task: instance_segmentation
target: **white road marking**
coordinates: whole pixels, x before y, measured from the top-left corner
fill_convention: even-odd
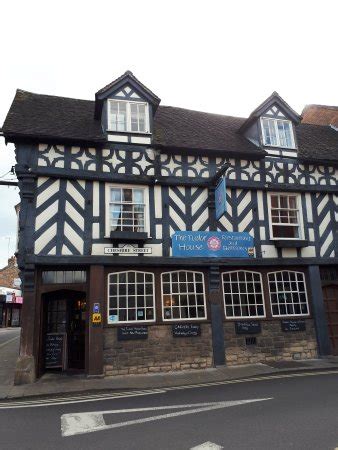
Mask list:
[[[128,397],[143,395],[147,395],[165,393],[171,391],[182,390],[233,384],[282,379],[287,379],[310,376],[318,376],[338,374],[338,370],[332,370],[309,372],[303,372],[287,374],[276,374],[264,376],[265,375],[248,378],[219,381],[168,387],[155,389],[151,389],[116,392],[104,394],[96,394],[72,396],[66,396],[65,392],[62,397],[33,400],[19,400],[4,402],[0,403],[0,409],[7,409],[22,408],[46,406],[63,405],[96,401],[111,400]]]
[[[206,442],[200,445],[194,447],[189,450],[220,450],[225,448],[209,441]]]
[[[69,400],[69,398],[66,400],[52,401],[49,399],[45,404],[42,400],[34,402],[20,402],[7,404],[5,403],[1,404],[0,409],[10,409],[29,408],[45,406],[51,406],[73,404],[107,400],[111,400],[123,398],[149,395],[163,393],[167,391],[160,389],[155,390],[143,391],[137,391],[133,393],[127,392],[118,395],[116,394],[112,394],[101,396],[86,397],[82,397],[78,399]]]
[[[63,437],[117,428],[160,420],[197,413],[250,403],[270,400],[273,398],[264,398],[260,399],[255,399],[232,401],[226,401],[209,403],[205,403],[182,405],[170,405],[158,407],[115,410],[67,414],[61,415],[61,433]],[[184,409],[186,410],[165,414],[116,423],[107,425],[103,416],[109,414],[121,414],[137,412],[157,411],[161,410]]]

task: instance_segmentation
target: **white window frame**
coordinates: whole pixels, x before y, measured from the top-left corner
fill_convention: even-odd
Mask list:
[[[278,270],[280,271],[268,272],[267,275],[267,279],[269,291],[269,296],[270,308],[272,317],[310,317],[310,312],[307,292],[307,288],[305,274],[302,272],[291,270]],[[297,277],[299,274],[302,275],[302,281],[304,284],[304,292],[306,301],[307,309],[308,313],[292,314],[274,314],[273,311],[272,299],[271,294],[276,294],[278,299],[279,290],[272,292],[270,288],[270,282],[269,275],[275,275],[278,273],[284,273],[282,272],[294,273],[296,276],[297,289],[298,287],[298,281]],[[299,290],[295,291],[291,290],[286,292],[292,294],[296,292],[299,293]],[[284,281],[280,281],[283,283],[283,287],[284,289]],[[278,281],[275,281],[277,286]],[[293,306],[296,303],[292,302]],[[283,289],[283,293],[286,291]],[[279,305],[279,301],[277,304]],[[283,279],[283,274],[282,277]]]
[[[294,134],[294,130],[292,122],[288,120],[277,118],[265,117],[261,117],[260,119],[262,136],[263,140],[263,144],[264,146],[280,148],[291,149],[296,149]],[[276,122],[284,122],[289,123],[291,132],[291,147],[287,146],[281,145],[278,127]],[[267,120],[273,122],[273,124],[277,141],[277,144],[268,144],[266,141],[266,136],[264,127],[263,122],[263,120]]]
[[[105,238],[110,238],[110,233],[115,231],[110,229],[110,191],[112,188],[129,189],[144,189],[144,203],[145,207],[144,220],[144,230],[143,232],[147,233],[148,237],[150,237],[150,218],[149,213],[150,215],[149,206],[149,187],[145,185],[118,184],[114,184],[108,183],[106,186],[106,190],[105,194],[106,200],[106,228],[105,226],[106,234]]]
[[[269,226],[270,240],[302,240],[304,235],[303,228],[303,218],[302,211],[301,198],[300,194],[296,193],[285,192],[268,192],[268,206]],[[296,197],[297,216],[298,222],[297,224],[281,223],[272,223],[272,213],[271,196],[277,196]],[[298,227],[299,237],[289,238],[291,237],[273,237],[273,225],[278,226],[287,226]]]
[[[130,324],[141,323],[152,323],[156,321],[156,302],[155,279],[155,274],[152,272],[139,271],[131,270],[125,270],[127,271],[112,272],[108,274],[107,279],[107,324],[110,325]],[[139,273],[146,275],[152,275],[153,295],[153,307],[152,305],[153,313],[153,319],[138,320],[118,321],[113,322],[109,321],[110,309],[114,309],[110,307],[110,291],[109,293],[110,285],[110,276],[113,275],[127,273],[135,273],[135,277]],[[137,315],[137,305],[135,309]],[[120,310],[117,308],[117,312]],[[127,298],[127,293],[126,296]]]
[[[207,318],[206,296],[205,289],[205,280],[204,273],[199,271],[183,270],[177,270],[171,271],[161,273],[161,298],[162,320],[165,322],[182,322],[199,321],[206,320]],[[204,315],[203,317],[189,318],[165,318],[164,313],[164,300],[163,295],[173,295],[171,294],[164,294],[163,289],[163,275],[175,273],[179,274],[183,272],[186,273],[190,273],[202,275],[203,288],[203,301]],[[202,295],[201,293],[196,293],[196,288],[194,288],[195,292],[191,292],[187,294]],[[186,293],[182,293],[183,295]],[[177,294],[180,295],[182,294]]]
[[[134,101],[119,99],[108,99],[107,110],[107,131],[117,133],[121,133],[150,134],[149,111],[149,105],[147,102],[139,101]],[[126,103],[127,127],[127,129],[122,131],[117,130],[113,130],[110,128],[111,120],[110,121],[111,114],[111,110],[110,103],[117,102],[123,103],[122,102]],[[145,131],[131,131],[131,113],[130,104],[136,104],[145,105]]]
[[[259,272],[247,270],[234,270],[236,271],[232,271],[222,272],[222,276],[221,278],[223,295],[224,313],[226,319],[229,320],[255,319],[261,319],[266,318],[265,298],[264,293],[264,287],[263,283],[262,274]],[[229,293],[225,293],[224,286],[224,275],[226,274],[239,273],[237,272],[241,272],[253,274],[258,274],[260,279],[261,288],[261,292],[263,303],[263,315],[259,315],[239,316],[227,316],[226,310],[225,295],[229,295]],[[255,287],[254,288],[254,292],[252,293],[251,294],[256,294]],[[245,279],[244,283],[246,284],[247,282]],[[232,295],[232,289],[231,287],[231,297]],[[237,293],[240,294],[240,291]],[[248,291],[247,294],[250,294]],[[241,283],[240,281],[237,283]]]

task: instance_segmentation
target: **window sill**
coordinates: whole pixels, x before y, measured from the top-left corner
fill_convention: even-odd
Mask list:
[[[153,134],[149,131],[144,132],[138,131],[128,131],[130,130],[119,131],[107,129],[106,132],[110,134],[126,135],[130,135],[143,136],[150,136]]]
[[[288,239],[281,239],[275,238],[277,239],[272,239],[271,242],[278,248],[299,248],[306,247],[310,244],[308,240],[294,239],[296,240]]]
[[[144,243],[149,237],[147,232],[142,232],[116,231],[112,231],[108,237],[113,241],[126,242]]]

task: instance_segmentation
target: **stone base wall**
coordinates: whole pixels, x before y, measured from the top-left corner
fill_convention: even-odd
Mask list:
[[[139,374],[151,372],[167,372],[177,370],[196,369],[200,369],[212,367],[213,362],[212,355],[212,345],[211,324],[201,324],[201,336],[185,338],[175,337],[172,336],[172,325],[150,325],[148,328],[148,338],[143,340],[117,341],[117,328],[104,328],[104,368],[105,376],[131,374]]]
[[[225,349],[226,365],[232,365],[250,364],[260,362],[265,363],[284,360],[284,361],[293,360],[309,359],[318,357],[316,335],[313,319],[306,319],[306,332],[282,332],[280,320],[274,320],[269,321],[261,321],[262,333],[246,336],[248,337],[256,336],[257,341],[257,345],[246,345],[245,339],[246,335],[239,335],[235,334],[235,326],[234,322],[228,322],[224,323],[225,340]]]

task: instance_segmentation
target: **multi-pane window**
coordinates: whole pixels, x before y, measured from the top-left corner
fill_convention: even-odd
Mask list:
[[[291,271],[280,271],[278,272],[273,272],[268,274],[268,279],[272,312],[272,316],[293,316],[308,315],[309,312],[304,273]]]
[[[127,131],[127,102],[117,101],[108,101],[109,109],[109,130],[114,131]]]
[[[148,107],[147,103],[137,102],[132,102],[113,100],[108,100],[108,128],[110,131],[131,132],[137,132],[142,133],[149,132],[149,128]]]
[[[204,276],[202,272],[184,271],[163,272],[161,276],[162,280],[162,300],[163,320],[188,320],[206,319],[205,291],[204,284]]]
[[[262,278],[260,273],[240,270],[224,273],[222,275],[223,290],[225,313],[226,318],[242,318],[265,317],[265,312],[263,291],[262,284]]]
[[[67,318],[67,305],[65,299],[56,299],[54,300],[49,300],[47,310],[47,333],[53,333],[66,332]]]
[[[42,271],[42,282],[45,284],[65,284],[82,283],[86,282],[86,271],[77,270],[75,271]]]
[[[133,271],[112,273],[108,275],[108,323],[112,324],[117,323],[155,321],[154,292],[154,274],[152,273]]]
[[[290,121],[278,119],[262,118],[261,121],[262,124],[263,138],[264,145],[270,146],[274,146],[286,148],[295,148],[294,142],[292,125]]]
[[[146,229],[146,213],[145,190],[144,188],[136,187],[111,187],[110,190],[109,213],[109,217],[110,231],[121,231],[144,232]]]
[[[294,194],[270,194],[269,196],[271,224],[270,222],[272,238],[297,239],[301,239],[300,226],[300,218],[298,202],[298,196]]]

